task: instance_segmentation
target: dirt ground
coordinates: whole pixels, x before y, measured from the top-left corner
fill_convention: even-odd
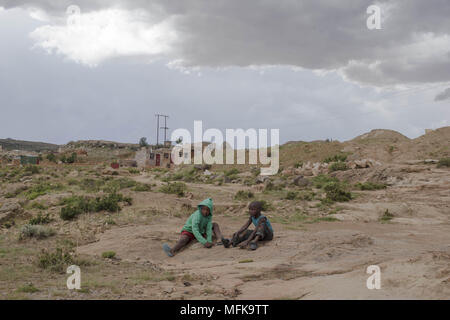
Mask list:
[[[450,299],[450,168],[425,160],[433,155],[448,157],[448,128],[443,128],[426,137],[418,138],[413,149],[414,141],[387,131],[374,131],[346,143],[352,160],[370,156],[381,163],[375,166],[331,172],[330,176],[345,182],[351,190],[352,200],[343,202],[324,202],[325,192],[313,186],[302,187],[294,184],[295,175],[278,175],[270,179],[281,188],[268,189],[268,183],[260,183],[247,165],[237,173],[225,173],[216,168],[210,170],[222,180],[204,182],[205,174],[194,170],[180,171],[187,187],[185,195],[168,194],[160,191],[170,173],[163,170],[132,170],[122,168],[116,172],[109,167],[109,163],[63,164],[41,163],[39,173],[27,174],[21,169],[3,164],[0,169],[0,299]],[[247,206],[254,198],[271,204],[265,212],[274,229],[274,239],[263,244],[255,251],[217,245],[207,250],[195,241],[171,259],[162,250],[163,243],[175,244],[186,220],[200,201],[208,197],[214,200],[213,220],[219,224],[224,235],[229,238],[248,218]],[[80,214],[74,220],[63,220],[60,216],[63,205],[60,201],[75,196],[103,196],[108,193],[102,189],[110,183],[120,185],[120,193],[132,199],[132,203],[121,202],[119,212],[92,212]],[[281,151],[284,168],[297,164],[299,159],[322,159],[339,151],[342,146],[337,142],[287,144]],[[47,237],[23,237],[23,227],[39,214],[47,214],[52,219],[44,226],[53,230]],[[44,255],[58,248],[66,249],[72,259],[56,271],[38,265]],[[78,264],[81,269],[81,290],[67,290],[67,264]],[[369,290],[366,285],[368,277],[367,268],[372,265],[380,266],[382,288]],[[354,186],[364,182],[381,183],[385,188],[362,191]],[[251,200],[235,198],[239,191],[252,192]],[[151,190],[137,190],[136,186],[151,186]],[[303,196],[289,197],[289,191]],[[110,156],[102,150],[102,157]]]

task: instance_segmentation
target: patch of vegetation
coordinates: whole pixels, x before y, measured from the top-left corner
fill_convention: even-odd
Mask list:
[[[72,164],[76,162],[77,158],[77,155],[74,151],[70,156],[62,155],[60,159],[63,163],[70,164]]]
[[[286,195],[285,199],[290,200],[295,200],[297,198],[298,194],[298,192],[292,191],[288,191]]]
[[[383,222],[388,222],[394,218],[395,217],[392,213],[391,214],[387,208],[382,216],[381,215],[380,221]]]
[[[136,186],[137,182],[131,179],[127,178],[119,178],[108,182],[104,188],[102,189],[106,192],[108,192],[112,193],[127,188],[131,188]]]
[[[139,174],[140,172],[140,170],[135,168],[128,168],[128,172],[131,174]]]
[[[440,159],[437,165],[438,168],[445,167],[450,167],[450,158],[443,158],[441,159]]]
[[[31,283],[29,283],[25,285],[18,288],[17,291],[17,292],[28,293],[34,293],[40,291]]]
[[[175,194],[181,197],[181,196],[185,196],[184,195],[187,190],[187,186],[185,183],[181,182],[176,182],[172,183],[168,182],[167,184],[161,187],[159,191],[164,193],[171,194]]]
[[[29,222],[30,225],[41,225],[50,223],[52,220],[49,215],[50,214],[46,214],[45,216],[40,213],[37,216],[30,219]]]
[[[20,233],[19,239],[22,240],[26,238],[33,238],[42,239],[55,235],[56,232],[52,229],[48,227],[45,226],[28,224],[22,227]]]
[[[26,173],[31,175],[35,174],[39,174],[41,171],[41,170],[38,166],[34,165],[27,165],[24,170],[25,172]]]
[[[348,168],[345,162],[333,162],[328,168],[329,172],[340,171],[344,171],[348,169]]]
[[[266,200],[259,200],[262,204],[262,211],[268,211],[273,210],[273,205],[269,202]]]
[[[254,198],[254,194],[250,191],[239,190],[235,195],[234,198],[236,200],[247,200],[253,198]]]
[[[18,188],[12,192],[10,192],[6,194],[5,193],[5,198],[14,198],[16,197],[23,192],[29,189],[28,188],[27,186],[23,186]]]
[[[327,184],[331,182],[339,182],[339,180],[337,178],[328,176],[329,175],[321,174],[319,175],[314,177],[310,180],[312,181],[315,188],[321,189]]]
[[[232,168],[232,169],[224,171],[224,175],[228,177],[236,175],[240,173],[240,171],[236,168]]]
[[[294,164],[294,168],[301,168],[303,165],[303,161],[299,161]]]
[[[270,181],[265,185],[264,192],[277,191],[283,190],[285,188],[285,184],[284,183],[280,183],[276,184],[271,181]]]
[[[364,182],[366,183],[359,183],[355,184],[355,187],[360,190],[377,190],[384,189],[388,186],[385,184],[381,184],[369,182]]]
[[[322,188],[325,190],[326,194],[326,199],[330,200],[331,201],[343,202],[348,201],[352,199],[352,197],[351,193],[345,190],[345,186],[342,183],[338,182],[329,182]]]
[[[112,259],[115,258],[116,254],[114,251],[107,251],[102,253],[102,258],[108,259]]]
[[[68,250],[60,248],[56,248],[54,252],[49,252],[44,249],[38,257],[37,264],[40,268],[44,269],[48,269],[52,271],[61,273],[65,272],[65,267],[69,265],[74,264],[74,259],[72,255]]]
[[[123,196],[122,194],[112,193],[105,196],[93,198],[75,196],[64,199],[61,203],[65,205],[61,210],[60,215],[61,219],[66,220],[72,220],[80,214],[84,213],[105,211],[112,212],[117,212],[121,210],[121,208],[119,205],[120,202],[125,202],[130,205],[132,202],[132,198]]]
[[[31,209],[45,210],[48,209],[43,203],[39,202],[33,202],[30,206]]]
[[[46,158],[49,161],[55,163],[57,163],[57,157],[52,153],[51,153],[47,155]]]
[[[344,153],[341,153],[328,157],[323,160],[323,162],[327,163],[336,162],[345,162],[348,156],[348,155]]]
[[[25,197],[29,200],[33,200],[40,196],[44,195],[52,191],[61,190],[64,188],[62,184],[59,183],[55,184],[44,182],[34,186],[27,191],[25,193]]]
[[[151,185],[149,184],[141,183],[137,183],[137,185],[131,190],[138,192],[147,192],[151,191]]]

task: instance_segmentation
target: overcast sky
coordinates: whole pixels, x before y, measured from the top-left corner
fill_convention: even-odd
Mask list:
[[[143,135],[153,144],[156,139],[156,113],[169,114],[168,127],[192,129],[194,120],[202,120],[204,129],[211,128],[256,128],[279,129],[281,143],[293,140],[337,139],[343,141],[376,128],[394,129],[412,138],[422,135],[425,128],[436,128],[450,125],[450,0],[347,1],[329,0],[157,0],[153,1],[135,0],[34,1],[0,0],[0,137],[64,144],[71,140],[100,139],[137,143]],[[368,30],[366,7],[376,3],[381,9],[381,30]],[[79,6],[80,16],[74,6],[68,11],[70,5]]]

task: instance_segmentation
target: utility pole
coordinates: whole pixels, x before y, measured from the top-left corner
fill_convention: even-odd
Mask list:
[[[160,129],[164,129],[164,143],[162,144],[165,144],[165,142],[167,139],[167,135],[166,135],[168,127],[167,126],[167,118],[170,116],[165,115],[157,114],[155,115],[157,118],[157,147],[159,144],[159,131]],[[164,117],[164,127],[160,127],[159,124],[159,119],[160,117]]]

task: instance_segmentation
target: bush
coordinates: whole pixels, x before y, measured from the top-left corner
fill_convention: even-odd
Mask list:
[[[328,182],[323,188],[326,192],[326,199],[327,199],[331,201],[343,202],[348,201],[352,199],[352,196],[350,192],[346,191],[341,183],[337,182]]]
[[[146,192],[151,191],[151,185],[142,183],[138,183],[134,189],[133,190],[133,191],[142,192]]]
[[[253,198],[254,198],[254,194],[250,191],[239,190],[235,195],[234,198],[236,200],[247,200]]]
[[[294,165],[294,168],[301,168],[303,165],[303,161],[298,161],[300,162],[296,162]]]
[[[333,156],[329,157],[326,158],[323,162],[327,163],[336,162],[342,162],[346,161],[347,157],[347,154],[341,153],[342,154],[337,154]]]
[[[440,159],[437,165],[438,168],[445,167],[450,167],[450,158],[442,158],[444,159]]]
[[[177,182],[173,183],[168,182],[168,183],[160,188],[160,192],[166,193],[169,194],[175,194],[179,196],[184,196],[185,192],[187,191],[187,187],[185,183],[181,182]]]
[[[273,207],[271,203],[265,200],[259,200],[262,204],[262,211],[269,211],[273,209]]]
[[[38,258],[38,266],[41,268],[62,273],[66,271],[64,267],[69,265],[74,264],[74,260],[72,256],[69,251],[60,248],[56,248],[55,252],[51,253],[43,250]]]
[[[41,170],[38,166],[34,165],[27,165],[25,168],[25,172],[32,175],[35,174],[36,174],[40,173]]]
[[[50,153],[51,154],[48,154],[46,158],[47,158],[48,161],[56,163],[57,162],[57,158],[54,154]]]
[[[46,214],[44,217],[40,212],[36,217],[30,219],[29,222],[30,225],[38,225],[47,224],[51,222],[52,220],[49,215],[50,214]]]
[[[34,293],[40,291],[31,283],[29,283],[17,289],[18,292],[29,293]]]
[[[364,182],[366,183],[359,183],[355,184],[355,187],[360,190],[377,190],[384,189],[388,186],[385,184],[381,184],[369,182]]]
[[[319,176],[313,177],[311,181],[312,181],[315,188],[321,189],[327,184],[331,182],[336,182],[340,181],[336,178],[328,176],[329,175],[320,174]]]
[[[49,237],[55,235],[55,231],[52,229],[45,226],[27,224],[22,227],[20,233],[19,239],[31,238],[33,237],[39,239],[41,239]]]
[[[228,170],[224,172],[224,175],[228,177],[234,176],[240,173],[240,172],[237,168],[233,168],[233,169]]]
[[[139,174],[140,172],[141,171],[135,168],[128,168],[128,172],[131,174]]]
[[[107,192],[113,193],[123,189],[128,188],[135,187],[137,184],[137,182],[131,179],[127,178],[118,178],[107,183],[103,190]]]
[[[299,193],[292,191],[288,191],[290,192],[287,192],[285,199],[290,200],[295,200],[298,194]]]
[[[26,198],[29,200],[33,200],[42,195],[46,194],[50,191],[63,189],[63,185],[61,184],[40,183],[40,184],[34,186],[25,193]]]
[[[115,257],[116,253],[113,251],[107,251],[102,253],[102,257],[106,259],[106,258],[111,259],[113,259]]]
[[[67,155],[63,155],[60,160],[64,163],[66,163],[71,164],[76,162],[77,158],[77,154],[74,152],[68,157],[65,156]]]
[[[66,220],[71,220],[80,214],[84,213],[105,211],[112,212],[117,212],[121,210],[121,207],[119,206],[119,202],[125,202],[132,205],[132,197],[124,197],[122,194],[112,193],[106,196],[94,198],[91,198],[75,196],[68,198],[64,199],[61,203],[65,205],[61,210],[60,215],[61,219]]]
[[[334,162],[328,167],[329,171],[330,172],[339,171],[339,170],[343,171],[348,169],[348,168],[345,162]]]

